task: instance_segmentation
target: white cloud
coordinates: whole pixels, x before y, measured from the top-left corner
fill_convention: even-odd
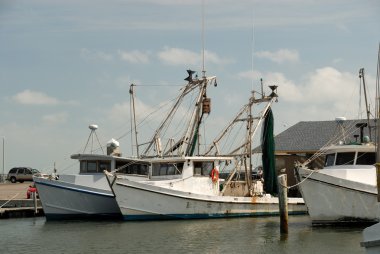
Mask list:
[[[158,52],[158,56],[160,60],[161,60],[165,63],[173,65],[182,65],[186,64],[195,65],[199,65],[200,61],[200,55],[194,52],[185,49],[177,48],[171,48],[165,47],[164,51]]]
[[[299,54],[297,50],[283,49],[281,49],[275,52],[267,51],[260,51],[255,53],[255,54],[257,57],[267,59],[274,62],[279,63],[290,62],[294,63],[299,61]]]
[[[96,60],[109,61],[113,60],[113,56],[110,54],[104,53],[106,52],[90,50],[86,48],[82,48],[80,52],[81,57],[87,60],[93,61]]]
[[[281,99],[292,102],[297,102],[303,99],[303,95],[302,92],[293,81],[287,79],[284,74],[280,73],[268,73],[268,74],[264,76],[265,83],[269,85],[275,85],[279,86],[278,91],[279,92],[277,92]]]
[[[332,119],[337,116],[345,116],[351,118],[357,118],[359,113],[359,81],[356,73],[343,72],[331,67],[326,67],[317,69],[298,80],[290,80],[282,73],[243,72],[238,75],[241,78],[263,77],[265,84],[278,85],[279,104],[284,115],[290,115],[290,118],[299,119],[301,114],[303,119],[321,120]],[[370,87],[368,93],[370,99],[373,92]],[[368,80],[373,80],[369,76]]]
[[[118,53],[121,59],[128,62],[133,63],[144,63],[144,64],[149,62],[149,53],[136,50],[130,51],[123,51],[119,50]]]
[[[45,115],[42,118],[42,119],[45,123],[54,125],[57,124],[65,123],[67,121],[68,117],[68,113],[66,112],[62,112],[60,113]]]
[[[238,77],[241,78],[246,79],[257,80],[261,78],[262,78],[263,74],[261,72],[257,71],[245,71],[247,72],[242,72],[238,73]]]
[[[202,61],[202,54],[191,51],[186,49],[165,47],[162,51],[158,52],[158,58],[162,61],[167,64],[174,65],[185,65],[200,66]],[[205,50],[205,60],[206,64],[209,63],[220,65],[228,64],[233,62],[233,59],[222,58],[215,53],[210,51]]]
[[[22,104],[31,105],[55,105],[59,103],[59,100],[53,97],[51,97],[41,92],[32,91],[28,89],[25,90],[13,96],[12,99],[18,103]]]

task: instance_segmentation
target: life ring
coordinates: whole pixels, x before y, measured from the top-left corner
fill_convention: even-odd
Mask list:
[[[218,181],[219,177],[219,171],[214,168],[211,172],[211,178],[214,183]]]

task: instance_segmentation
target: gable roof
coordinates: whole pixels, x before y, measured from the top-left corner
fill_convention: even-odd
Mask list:
[[[284,131],[276,136],[275,137],[275,153],[313,153],[319,150],[324,146],[329,143],[335,144],[343,140],[347,143],[356,141],[354,135],[359,135],[357,141],[360,142],[360,128],[356,127],[356,124],[363,123],[367,123],[367,119],[360,119],[356,120],[346,120],[340,123],[336,121],[302,121]],[[372,141],[375,141],[375,121],[370,119]],[[364,128],[363,131],[364,136],[369,136],[368,128]],[[341,134],[345,132],[345,135]]]

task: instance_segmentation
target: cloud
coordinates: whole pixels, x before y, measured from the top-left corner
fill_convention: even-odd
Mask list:
[[[118,53],[121,59],[128,62],[133,63],[149,63],[149,53],[136,50],[131,51],[127,52],[128,51],[123,51],[119,50]]]
[[[49,124],[53,125],[58,124],[65,123],[67,121],[68,117],[68,113],[66,112],[62,112],[60,113],[45,115],[42,118],[43,122]]]
[[[191,51],[185,49],[177,48],[170,48],[166,47],[163,51],[159,52],[158,53],[158,58],[162,61],[167,64],[174,65],[185,65],[183,64],[198,65],[200,62],[200,55]]]
[[[51,97],[41,92],[32,91],[28,89],[25,90],[13,96],[12,99],[16,102],[21,104],[30,105],[55,105],[59,103],[59,100],[53,97]]]
[[[174,65],[185,65],[200,66],[202,61],[202,54],[191,51],[186,49],[178,48],[173,48],[165,47],[163,50],[157,53],[158,58],[162,61],[167,64]],[[216,64],[220,65],[232,63],[233,61],[232,59],[222,58],[215,53],[205,50],[205,62],[208,63]]]
[[[275,52],[265,51],[260,51],[255,53],[255,54],[257,57],[267,59],[274,62],[279,63],[289,62],[294,63],[299,61],[299,54],[297,50],[283,49],[281,49]]]
[[[96,60],[109,61],[113,60],[113,56],[110,54],[105,53],[101,51],[98,51],[90,50],[86,48],[82,48],[80,52],[80,56],[83,58],[87,60],[94,61]]]
[[[336,116],[345,116],[357,119],[359,111],[359,82],[356,73],[342,72],[332,67],[324,67],[315,70],[298,80],[290,80],[282,73],[274,72],[262,73],[257,71],[253,72],[243,72],[238,74],[238,77],[248,79],[262,77],[266,84],[273,84],[278,85],[278,92],[280,103],[288,115],[293,111],[298,112],[298,117],[293,118],[299,118],[299,115],[304,115],[303,118],[306,119],[322,120],[331,119]],[[369,97],[372,98],[371,94],[375,94],[370,87],[368,90]],[[373,80],[369,76],[367,80]]]

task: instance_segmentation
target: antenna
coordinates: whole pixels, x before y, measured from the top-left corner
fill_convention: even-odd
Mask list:
[[[205,26],[204,17],[205,13],[204,8],[204,4],[205,6],[204,0],[202,0],[202,78],[206,78],[205,72],[205,45],[204,30],[205,28],[203,27]]]
[[[254,33],[255,31],[254,22],[253,20],[252,27],[252,40],[251,44],[252,50],[251,60],[252,80],[252,89],[250,90],[254,90],[254,79],[253,75],[254,71]]]
[[[92,124],[88,126],[91,131],[89,136],[85,147],[83,151],[83,153],[84,153],[87,147],[90,140],[91,138],[91,148],[90,152],[92,155],[93,151],[93,146],[94,134],[96,138],[101,149],[104,155],[104,151],[101,145],[97,135],[96,132],[97,128],[98,130],[98,125],[94,124]]]

